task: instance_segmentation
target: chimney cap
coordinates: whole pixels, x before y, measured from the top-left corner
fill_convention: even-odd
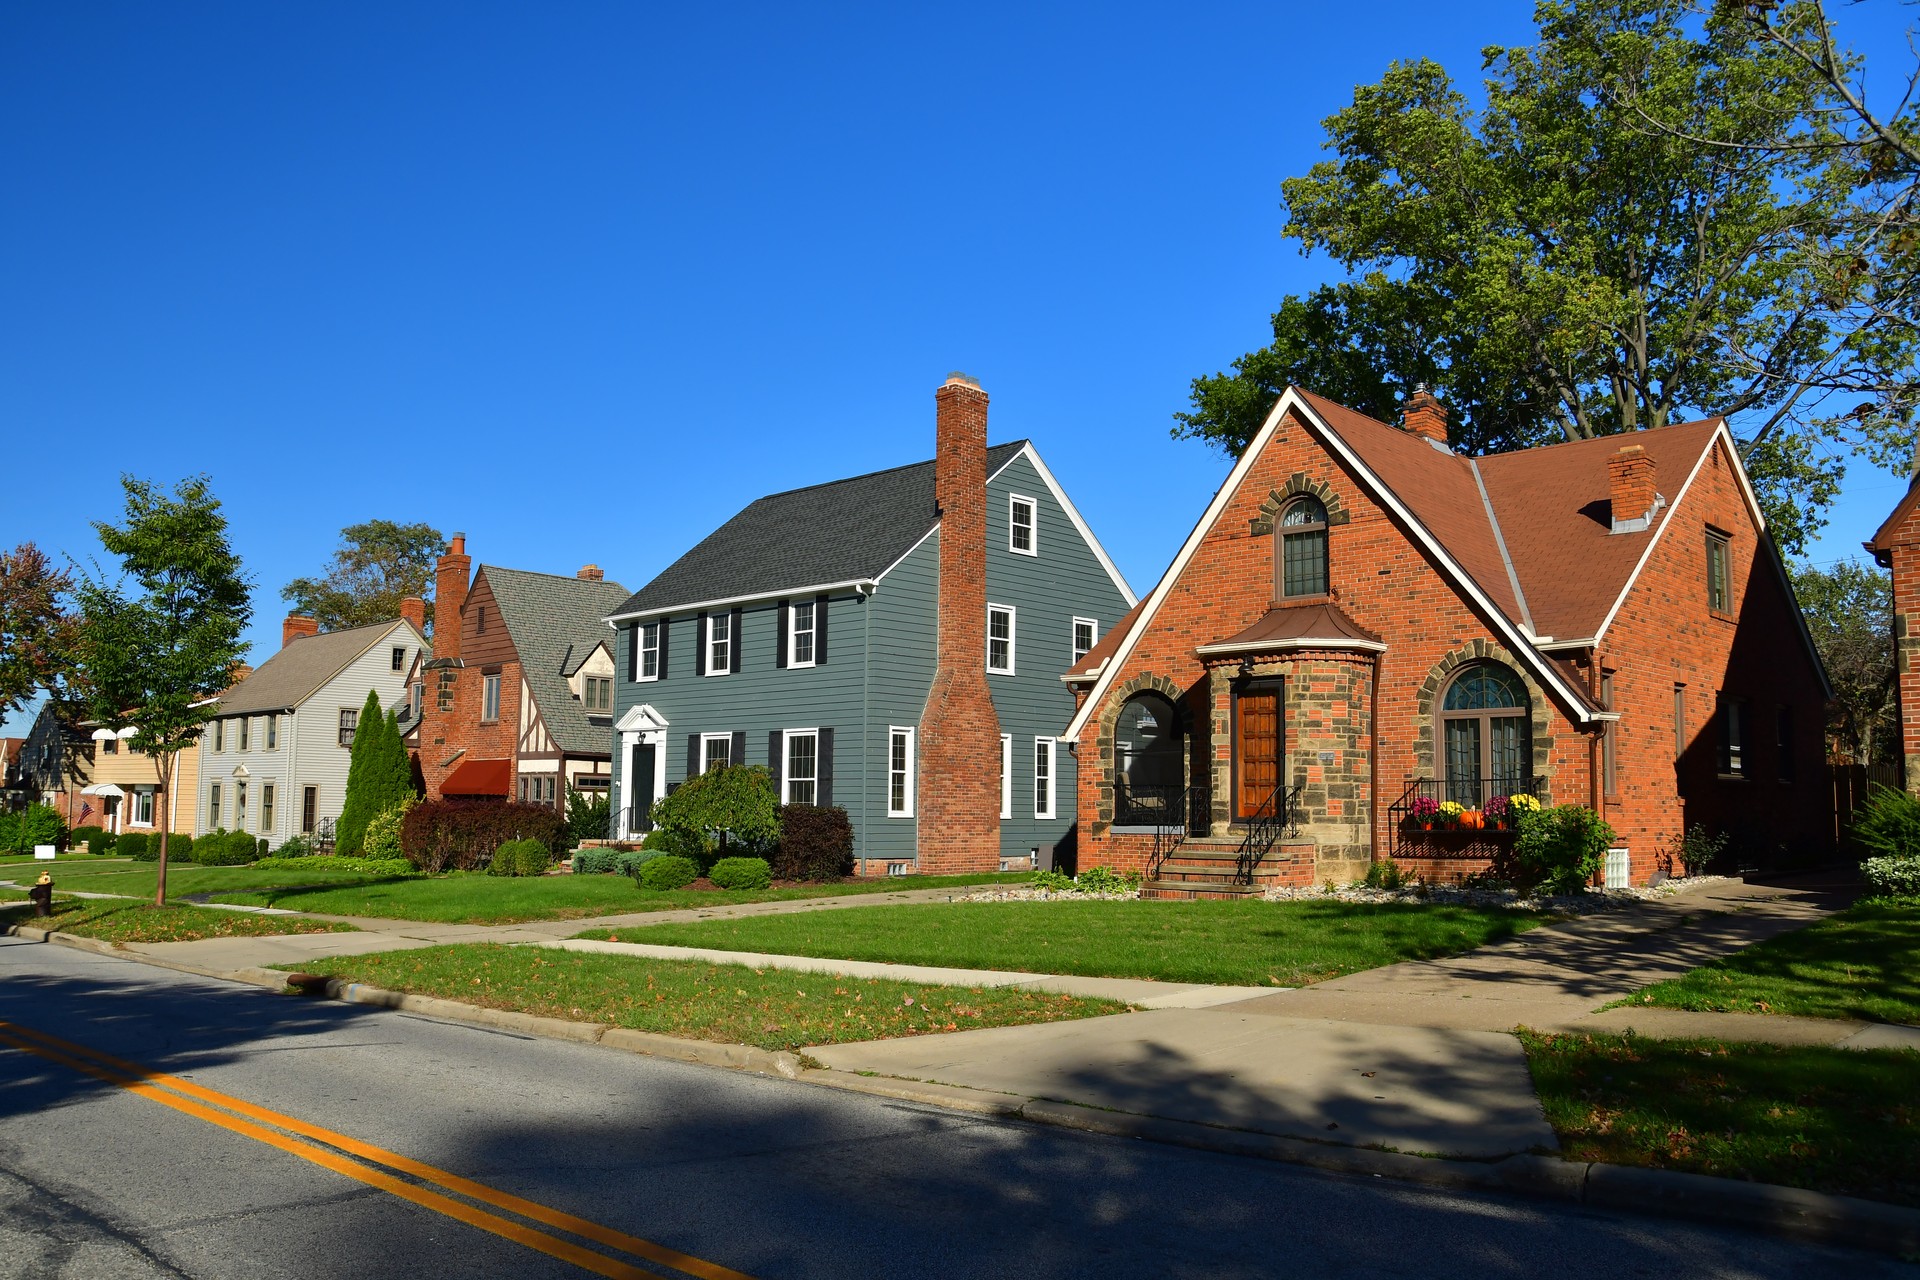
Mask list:
[[[978,390],[983,389],[978,379],[961,371],[951,371],[947,377],[943,385],[949,386],[956,385],[966,386]]]

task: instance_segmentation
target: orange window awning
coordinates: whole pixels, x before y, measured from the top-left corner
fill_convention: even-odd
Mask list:
[[[447,778],[440,788],[442,794],[449,796],[474,796],[507,797],[511,795],[512,761],[504,760],[472,760],[461,763]]]

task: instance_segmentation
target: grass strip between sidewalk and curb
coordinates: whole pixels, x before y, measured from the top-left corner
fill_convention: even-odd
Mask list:
[[[1026,875],[987,873],[968,876],[874,877],[846,882],[793,885],[762,890],[647,890],[628,877],[612,875],[570,875],[512,878],[473,873],[454,873],[430,877],[368,878],[331,887],[215,891],[213,897],[221,902],[275,907],[321,914],[464,924],[507,924],[834,897],[1025,882]],[[300,883],[296,871],[277,872],[289,887]]]
[[[1551,920],[1536,913],[1447,904],[1358,904],[1333,901],[1069,901],[1053,900],[908,904],[746,919],[587,930],[579,938],[945,967],[1229,985],[1292,987],[1407,960],[1459,954]]]
[[[1545,1113],[1568,1158],[1772,1183],[1920,1208],[1920,1053],[1902,1050],[1845,1050],[1821,1047],[1522,1032],[1520,1036]]]
[[[29,926],[115,944],[185,942],[216,938],[273,936],[336,932],[359,932],[353,925],[291,916],[268,916],[172,903],[160,908],[138,900],[54,898],[52,917],[36,918],[28,902],[8,896],[0,899],[0,929],[16,926]]]
[[[535,1015],[774,1050],[1091,1017],[1127,1011],[1128,1005],[1115,1001],[1033,991],[943,986],[689,961],[665,961],[492,944],[457,945],[325,959],[281,967],[380,987]]]
[[[1751,1013],[1920,1024],[1920,901],[1868,900],[1810,926],[1718,958],[1677,978],[1658,983],[1610,1007],[1648,1006],[1704,1012]]]

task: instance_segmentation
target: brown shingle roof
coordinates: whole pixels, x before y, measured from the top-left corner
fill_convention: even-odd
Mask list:
[[[1323,645],[1334,648],[1349,647],[1383,648],[1382,638],[1358,623],[1337,606],[1329,602],[1275,606],[1248,627],[1232,636],[1200,646],[1199,653],[1257,652],[1267,649],[1276,650],[1311,645]]]
[[[220,696],[216,715],[222,716],[254,712],[291,710],[320,689],[326,682],[397,627],[405,626],[399,618],[352,629],[303,637],[285,646],[246,677]]]

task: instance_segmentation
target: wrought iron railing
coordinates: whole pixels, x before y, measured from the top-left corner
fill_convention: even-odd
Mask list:
[[[1482,858],[1501,856],[1511,845],[1520,806],[1513,804],[1513,797],[1522,796],[1546,804],[1545,779],[1528,774],[1469,779],[1414,779],[1388,812],[1395,857],[1408,853],[1423,857]]]
[[[1211,821],[1211,790],[1207,785],[1123,785],[1116,788],[1114,821],[1116,826],[1152,828],[1154,838],[1148,861],[1148,879],[1156,878],[1161,866],[1183,840],[1192,835],[1203,835],[1209,830]]]
[[[1252,884],[1257,867],[1283,838],[1298,835],[1302,816],[1301,805],[1307,779],[1298,779],[1290,789],[1283,778],[1247,821],[1247,829],[1239,850],[1236,872],[1236,884]]]
[[[621,834],[629,836],[645,834],[652,831],[654,826],[650,816],[651,805],[636,805],[627,807],[624,813],[625,820]]]

